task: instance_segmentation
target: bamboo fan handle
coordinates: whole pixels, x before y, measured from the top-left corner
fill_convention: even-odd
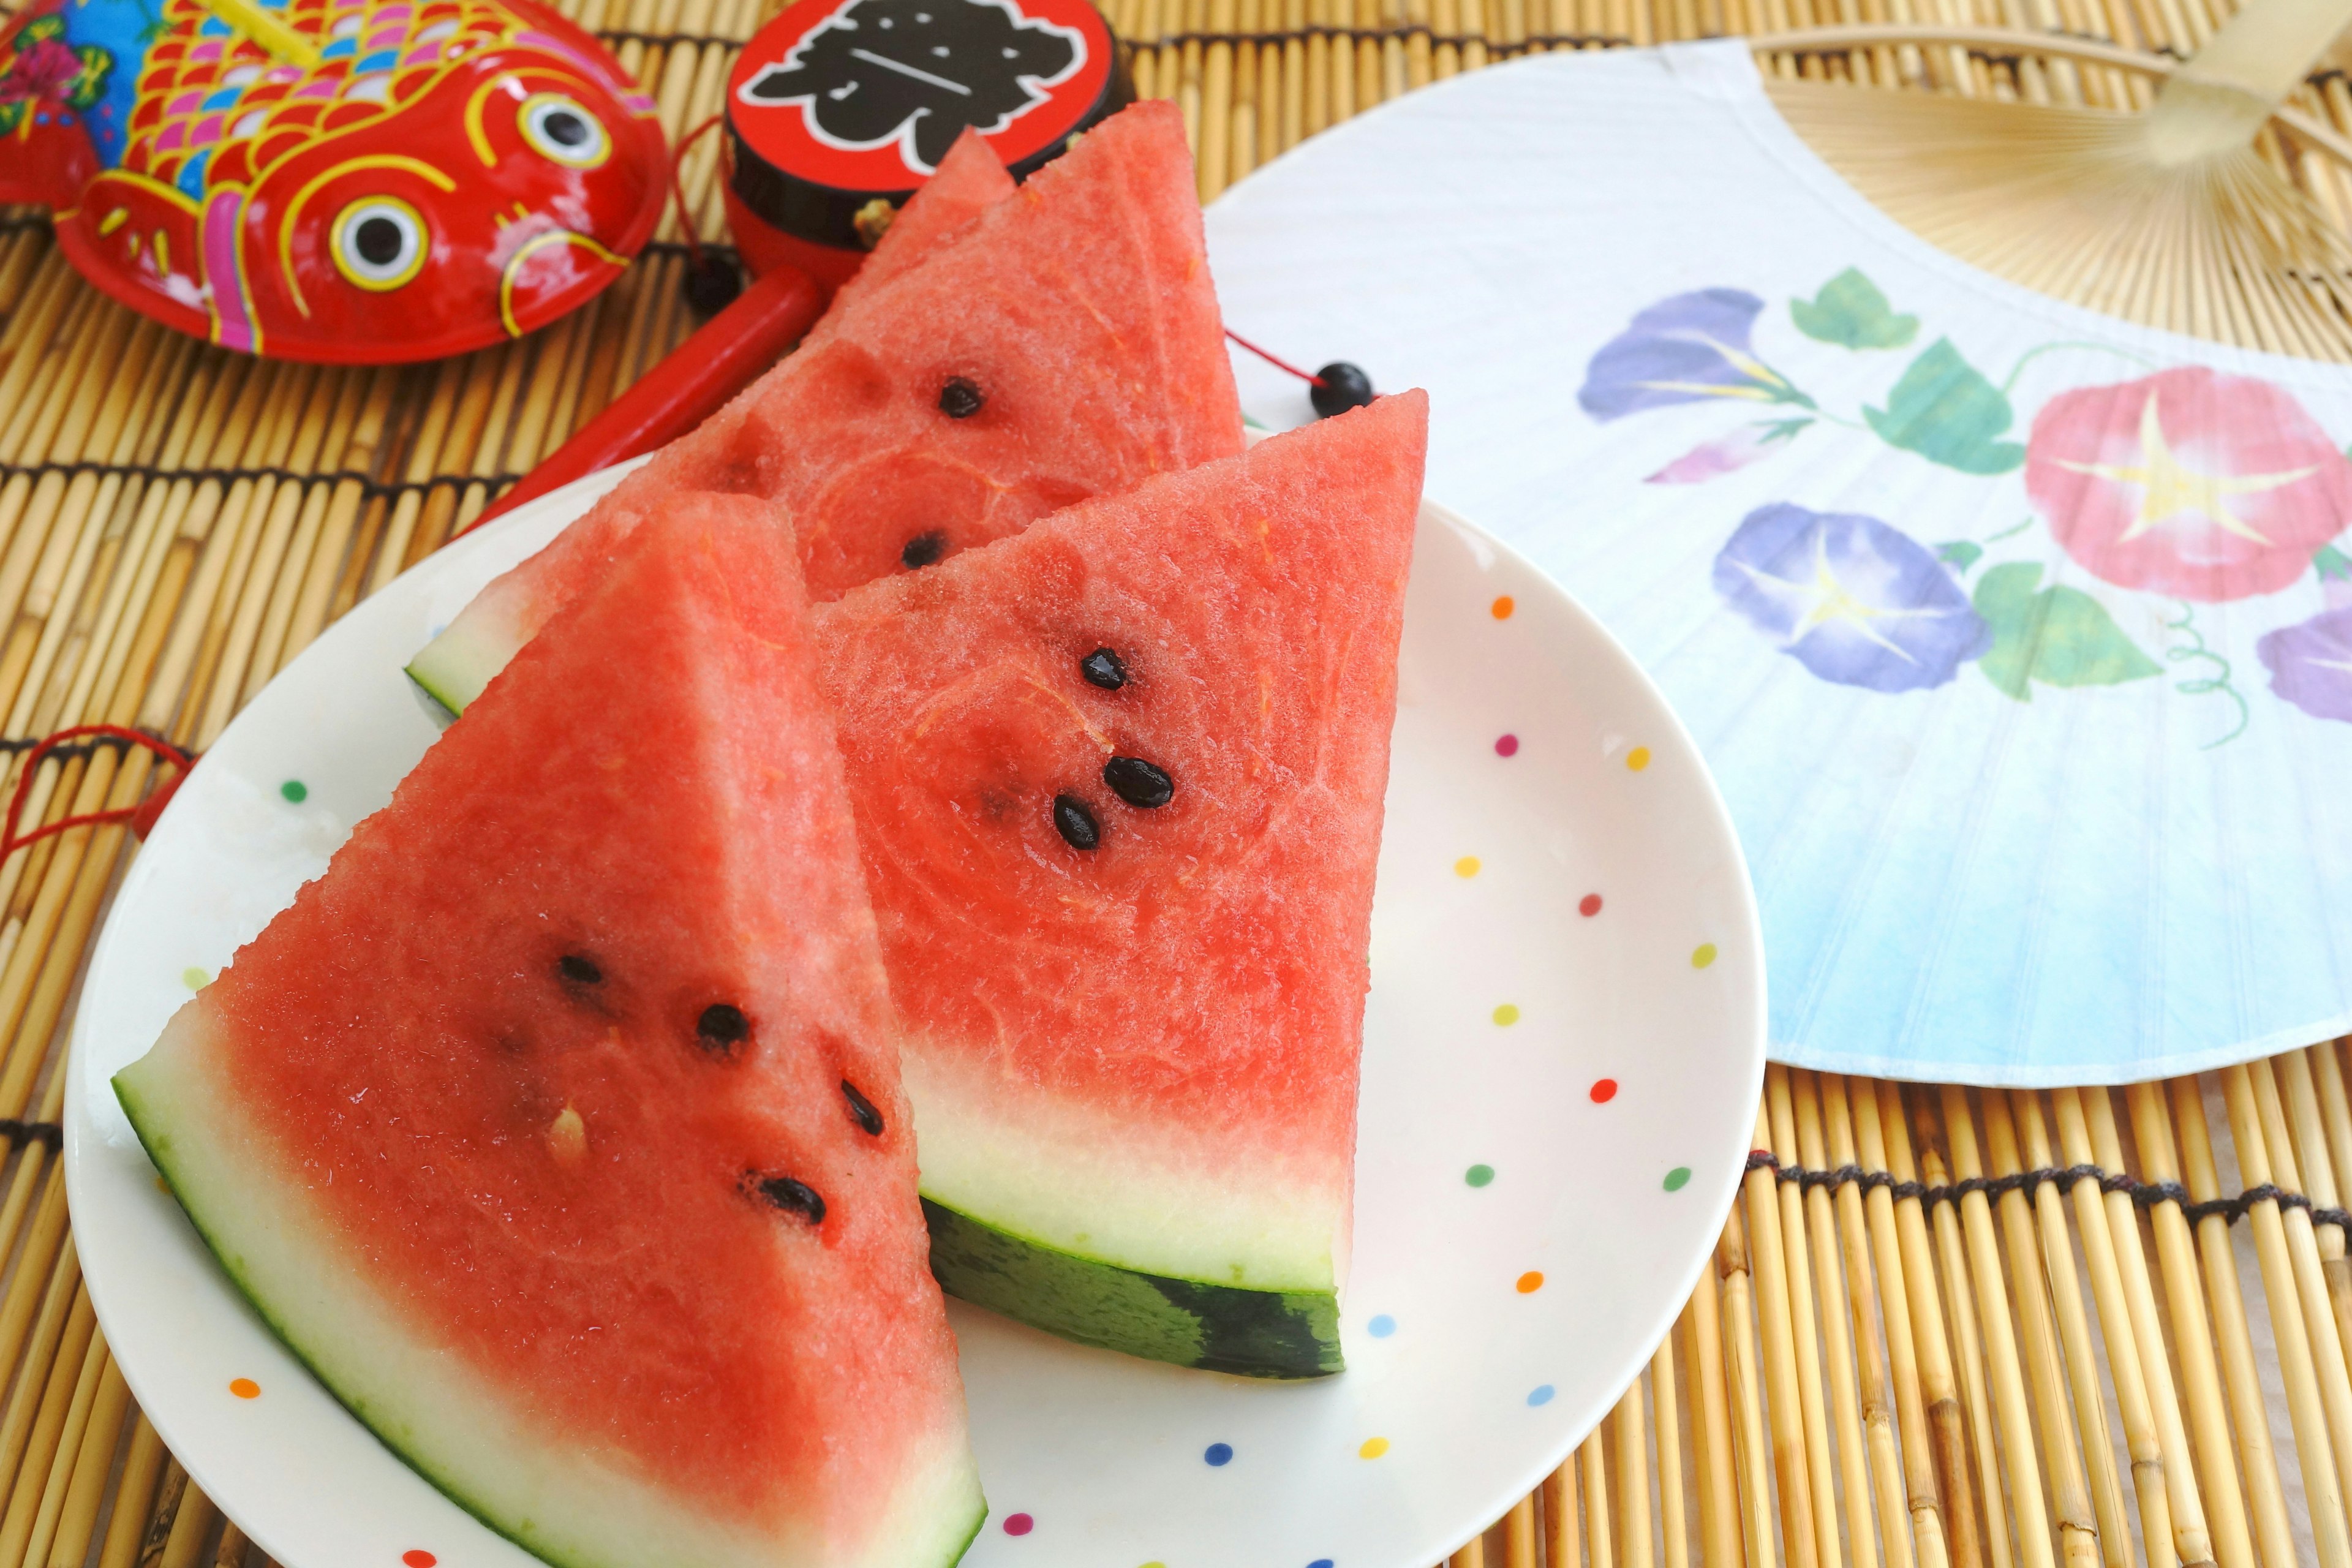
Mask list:
[[[1752,50],[1760,55],[1832,53],[1885,47],[1950,45],[1996,55],[2033,55],[2068,59],[2168,80],[2184,68],[2167,59],[2117,45],[2068,36],[2008,28],[1905,24],[1865,24],[1799,29],[1748,37]],[[2269,117],[2303,143],[2352,171],[2352,141],[2299,110],[2281,106],[2268,109]],[[2327,0],[2326,9],[2336,10],[2340,0]],[[2233,146],[2252,139],[2248,131]]]
[[[2251,0],[2164,83],[2147,114],[2149,146],[2160,165],[2178,166],[2245,147],[2333,40],[2352,20],[2352,0]]]

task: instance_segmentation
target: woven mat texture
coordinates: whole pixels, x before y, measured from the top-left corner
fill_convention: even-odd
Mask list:
[[[2198,1079],[2104,1091],[2000,1094],[1771,1071],[1746,1186],[1705,1278],[1645,1374],[1569,1464],[1452,1561],[1453,1568],[1638,1568],[1781,1561],[1800,1568],[2172,1564],[2352,1567],[2344,1500],[2352,1493],[2352,1280],[2336,1170],[2352,1176],[2352,1123],[2341,1042]],[[515,343],[422,367],[337,370],[249,361],[181,339],[110,303],[69,271],[37,215],[0,212],[0,738],[14,763],[32,737],[89,721],[137,726],[199,749],[330,621],[437,545],[690,331],[675,224],[618,284],[576,315]],[[187,1479],[131,1400],[82,1289],[56,1152],[62,1056],[85,952],[134,844],[111,826],[67,832],[0,865],[0,1568],[261,1568],[266,1562]],[[1310,134],[1423,83],[1523,53],[1881,20],[2064,31],[2181,56],[2226,13],[2182,0],[1114,0],[1141,93],[1179,100],[1198,150],[1203,199]],[[642,78],[673,137],[715,111],[735,47],[764,18],[761,0],[564,0]],[[1872,79],[1889,88],[2132,106],[2147,89],[2117,71],[2047,71],[2037,58],[1942,47],[1769,58],[1779,73]],[[40,764],[28,821],[136,803],[154,780],[148,753],[103,743]],[[2343,173],[2264,148],[2340,222],[2352,208]],[[2321,72],[2298,101],[2337,131],[2352,130],[2352,99],[2340,74]],[[706,235],[722,230],[709,137],[684,163]]]

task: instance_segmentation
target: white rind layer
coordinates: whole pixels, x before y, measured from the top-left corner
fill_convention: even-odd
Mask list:
[[[207,1071],[202,999],[183,1005],[152,1052],[116,1076],[115,1088],[151,1155],[224,1267],[272,1327],[345,1405],[426,1479],[492,1528],[561,1568],[946,1568],[960,1558],[986,1512],[976,1476],[960,1442],[910,1459],[892,1498],[873,1500],[879,1531],[869,1540],[840,1546],[785,1525],[731,1525],[644,1480],[619,1462],[521,1423],[458,1355],[420,1335],[373,1289],[298,1184],[275,1176],[278,1155]]]
[[[486,589],[446,627],[418,653],[406,668],[413,679],[453,714],[462,714],[516,655],[524,642],[506,616],[499,615],[488,601],[491,590]]]
[[[1332,1292],[1344,1283],[1349,1227],[1351,1149],[1318,1162],[1287,1157],[1229,1127],[1183,1139],[1157,1136],[1152,1127],[1115,1121],[1040,1088],[1011,1081],[977,1064],[967,1065],[910,1036],[902,1042],[902,1079],[914,1112],[924,1195],[994,1228],[1059,1251],[1152,1275],[1259,1290]]]

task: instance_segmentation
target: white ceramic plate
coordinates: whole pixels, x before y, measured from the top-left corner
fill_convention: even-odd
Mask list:
[[[1655,689],[1601,627],[1528,565],[1459,519],[1424,507],[1410,591],[1366,1024],[1354,1271],[1344,1307],[1345,1375],[1311,1384],[1272,1385],[1087,1351],[951,1304],[991,1514],[968,1568],[1428,1568],[1522,1496],[1598,1422],[1666,1330],[1695,1280],[1742,1172],[1764,1057],[1761,952],[1748,881],[1727,815],[1692,745]],[[288,1568],[525,1568],[534,1561],[432,1490],[333,1401],[247,1307],[156,1180],[106,1080],[147,1048],[172,1011],[263,926],[431,744],[437,726],[400,666],[488,580],[537,549],[618,476],[580,482],[436,554],[335,626],[264,690],[201,763],[127,875],[91,965],[76,1028],[66,1114],[67,1174],[83,1268],[109,1342],[142,1407],[204,1489]]]

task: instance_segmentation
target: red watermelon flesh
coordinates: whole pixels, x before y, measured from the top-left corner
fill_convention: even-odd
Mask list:
[[[598,1568],[667,1563],[772,1568],[932,1568],[957,1561],[984,1513],[968,1447],[955,1350],[926,1260],[909,1112],[898,1083],[893,1023],[827,711],[814,686],[803,597],[763,501],[683,494],[643,521],[600,583],[552,622],[295,900],[115,1082],[142,1139],[224,1265],[286,1340],[375,1432],[466,1508],[551,1563]]]
[[[1368,932],[1395,697],[1395,664],[1425,446],[1426,397],[1415,391],[1265,442],[1247,453],[1082,504],[937,570],[869,584],[815,612],[825,690],[835,704],[861,846],[905,1034],[904,1069],[922,1129],[921,1168],[934,1227],[934,1267],[951,1291],[1097,1343],[1228,1370],[1292,1376],[1338,1369],[1333,1300],[1345,1270]],[[1137,1312],[1129,1280],[1072,1274],[1071,1258],[1150,1279],[1175,1313]],[[1056,825],[1074,802],[1097,832],[1090,848]],[[1173,789],[1162,805],[1136,763],[1150,763]],[[1025,1295],[1016,1278],[1034,1263],[1054,1276]],[[1072,1293],[1102,1296],[1104,1313],[1071,1312]]]
[[[493,583],[409,668],[427,690],[458,711],[559,605],[600,574],[615,542],[667,492],[681,488],[761,494],[789,512],[811,598],[819,601],[1011,533],[1065,504],[1238,452],[1242,426],[1211,279],[1181,113],[1171,103],[1144,101],[1104,121],[1018,189],[964,225],[922,263],[850,291],[803,347],[695,432],[668,447],[539,554]]]
[[[814,331],[820,334],[843,304],[928,259],[940,247],[983,211],[1013,194],[1016,184],[986,140],[967,127],[929,178],[900,208],[856,273],[835,292],[833,307]]]

